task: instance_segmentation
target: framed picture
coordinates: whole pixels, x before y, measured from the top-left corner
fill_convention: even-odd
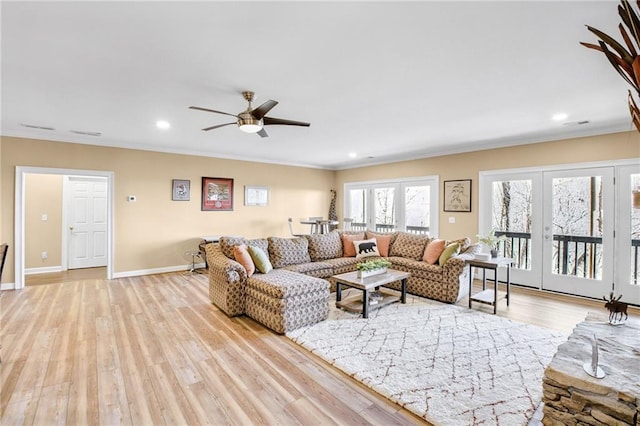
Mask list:
[[[233,211],[233,196],[234,186],[233,179],[223,178],[202,177],[202,211]]]
[[[472,180],[468,179],[466,180],[456,180],[444,181],[444,212],[471,212],[471,186]]]
[[[247,185],[245,188],[245,206],[267,206],[268,202],[269,190],[267,186],[251,186]]]
[[[172,201],[190,201],[190,180],[172,179]]]

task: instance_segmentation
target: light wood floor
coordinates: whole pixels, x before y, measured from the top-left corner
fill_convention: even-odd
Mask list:
[[[25,275],[25,286],[61,283],[81,280],[102,279],[106,279],[107,275],[106,267],[97,267],[93,268],[74,269],[61,272],[56,272],[37,274]]]
[[[356,425],[424,424],[417,417],[366,388],[282,336],[277,335],[246,317],[230,318],[209,303],[207,276],[173,273],[112,280],[90,279],[28,287],[19,291],[3,291],[0,298],[0,379],[0,424],[154,425],[167,424],[193,425],[202,424],[327,424]],[[591,310],[602,310],[602,303],[514,288],[511,306],[500,305],[499,315],[568,332]]]

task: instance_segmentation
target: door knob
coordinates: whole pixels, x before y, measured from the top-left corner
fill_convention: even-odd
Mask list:
[[[69,226],[69,229],[72,233],[74,229],[74,227],[73,226]]]
[[[543,237],[548,240],[550,239],[550,235],[547,234]]]

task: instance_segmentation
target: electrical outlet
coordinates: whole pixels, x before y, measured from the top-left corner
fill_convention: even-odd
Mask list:
[[[448,222],[451,224],[455,223],[455,221],[456,221],[454,216],[452,216],[448,218]]]
[[[48,215],[45,213],[44,212],[41,216],[41,220],[43,221],[47,221],[48,219]]]
[[[48,257],[48,253],[46,251],[42,251],[41,256],[42,260],[46,260]]]

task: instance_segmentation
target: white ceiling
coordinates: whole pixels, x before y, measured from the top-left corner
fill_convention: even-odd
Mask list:
[[[579,41],[594,42],[596,38],[584,28],[586,23],[613,35],[617,34],[617,1],[386,2],[1,2],[2,34],[2,135],[23,137],[337,169],[398,160],[587,135],[603,134],[631,129],[626,103],[627,87],[602,54],[579,46]],[[257,93],[254,107],[271,98],[280,102],[267,116],[311,122],[311,127],[267,126],[268,138],[241,132],[234,125],[203,133],[202,128],[232,121],[231,117],[187,109],[193,105],[239,114],[247,106],[240,92],[249,89]],[[550,116],[561,111],[570,115],[566,122],[590,121],[582,125],[553,122]],[[172,128],[163,132],[154,126],[158,119],[170,121]],[[101,132],[99,137],[74,134],[70,130]],[[53,127],[54,131],[28,129],[24,124]],[[354,160],[348,157],[350,151],[359,154]]]

